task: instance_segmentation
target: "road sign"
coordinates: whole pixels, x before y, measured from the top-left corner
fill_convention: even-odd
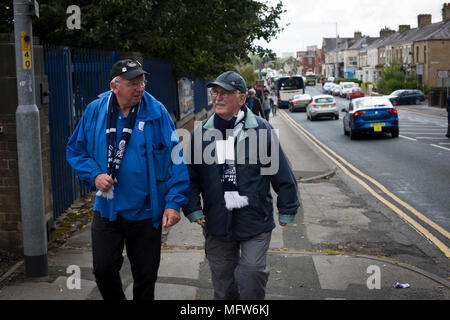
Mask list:
[[[443,79],[448,78],[448,71],[446,70],[439,70],[437,71],[438,75],[438,78]]]

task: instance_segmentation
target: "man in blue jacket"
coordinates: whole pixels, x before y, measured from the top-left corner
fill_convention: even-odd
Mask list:
[[[183,212],[191,222],[195,222],[204,228],[206,256],[211,270],[214,293],[214,299],[227,299],[264,300],[269,273],[266,261],[272,231],[275,226],[271,188],[277,193],[278,220],[281,226],[292,222],[299,206],[297,183],[273,129],[267,121],[255,115],[245,106],[246,96],[246,87],[244,79],[235,72],[228,70],[207,86],[212,87],[212,101],[215,113],[195,129],[191,137],[189,164],[188,168],[191,182],[189,204],[183,208]]]
[[[111,74],[110,91],[100,94],[97,99],[88,105],[67,146],[67,160],[81,179],[97,191],[94,207],[94,215],[92,225],[92,244],[94,273],[98,287],[104,299],[125,299],[119,272],[122,267],[124,243],[131,266],[134,281],[133,288],[133,300],[153,300],[155,284],[160,261],[161,233],[162,226],[169,227],[177,223],[180,219],[179,209],[188,202],[189,178],[185,163],[173,163],[171,156],[173,148],[179,144],[173,121],[164,106],[145,90],[145,72],[138,61],[128,59],[119,61],[112,67]]]

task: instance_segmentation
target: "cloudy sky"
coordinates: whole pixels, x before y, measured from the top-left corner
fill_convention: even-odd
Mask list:
[[[286,52],[293,52],[305,50],[306,46],[315,45],[321,47],[323,37],[336,37],[336,22],[339,37],[353,37],[354,31],[361,31],[363,35],[378,37],[380,29],[387,27],[394,30],[398,30],[398,26],[403,24],[410,25],[412,29],[417,27],[417,15],[422,14],[432,14],[432,23],[442,21],[441,9],[445,1],[439,0],[310,0],[282,0],[287,12],[282,15],[281,23],[286,29],[268,44],[264,41],[256,43],[273,50],[280,56]],[[279,0],[262,0],[273,5]]]

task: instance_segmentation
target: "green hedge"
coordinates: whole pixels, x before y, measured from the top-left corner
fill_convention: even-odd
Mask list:
[[[337,84],[339,84],[341,82],[350,82],[359,83],[357,84],[361,85],[362,81],[358,79],[350,79],[342,78],[338,78],[333,81]]]

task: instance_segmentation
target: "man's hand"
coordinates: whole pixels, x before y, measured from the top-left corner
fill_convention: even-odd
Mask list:
[[[117,179],[114,179],[114,180],[107,174],[100,174],[96,176],[94,180],[95,185],[97,188],[98,189],[103,192],[108,192],[114,184],[118,182]]]
[[[202,219],[195,220],[195,222],[203,227],[205,227],[205,218],[200,218]]]
[[[180,213],[176,210],[168,208],[166,208],[164,212],[162,221],[163,223],[163,227],[166,228],[170,227],[178,223],[181,218]]]

